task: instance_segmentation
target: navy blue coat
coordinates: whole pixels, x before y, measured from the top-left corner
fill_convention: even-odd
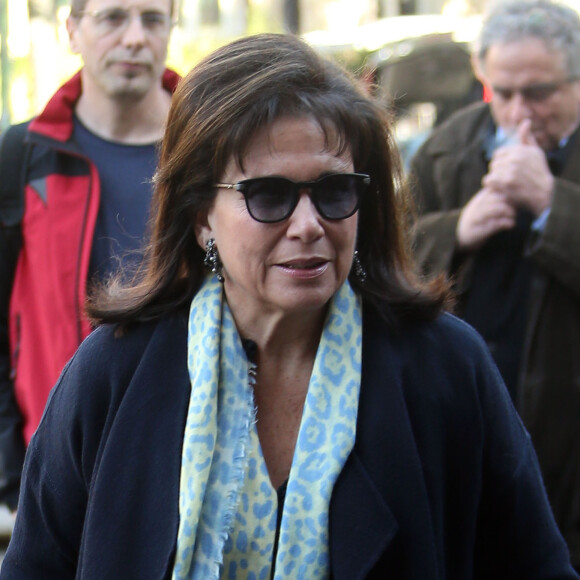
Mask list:
[[[330,509],[330,546],[332,575],[336,580],[377,579],[453,580],[482,579],[504,580],[577,579],[569,564],[567,549],[553,521],[530,440],[480,338],[467,325],[447,314],[432,323],[414,324],[396,333],[368,315],[364,318],[362,378],[356,444],[334,488]],[[114,338],[114,329],[104,325],[85,340],[53,390],[45,415],[28,449],[16,527],[0,575],[0,580],[159,580],[170,578],[178,525],[178,494],[182,440],[190,389],[186,365],[186,318],[176,315],[156,323],[137,325],[124,337]]]

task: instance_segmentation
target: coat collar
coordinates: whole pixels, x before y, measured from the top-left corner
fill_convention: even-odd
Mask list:
[[[562,178],[575,183],[580,183],[580,165],[576,161],[580,153],[580,128],[577,128],[570,138],[569,145],[570,149],[567,152],[566,157],[561,175]]]

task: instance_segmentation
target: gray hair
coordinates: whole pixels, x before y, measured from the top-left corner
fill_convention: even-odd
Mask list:
[[[517,0],[515,1],[499,2],[489,13],[484,21],[476,47],[476,55],[483,67],[486,54],[491,46],[500,43],[516,42],[531,38],[537,38],[543,41],[549,49],[561,53],[564,57],[567,65],[569,76],[573,78],[580,78],[580,18],[577,12],[565,5],[547,0]]]

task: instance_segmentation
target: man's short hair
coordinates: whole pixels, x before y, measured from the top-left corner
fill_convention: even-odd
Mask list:
[[[564,55],[570,78],[580,78],[580,18],[578,13],[571,8],[562,4],[548,0],[515,0],[517,1],[500,2],[491,9],[484,21],[476,48],[476,56],[484,68],[486,54],[492,45],[516,42],[531,38],[537,38],[543,41],[550,50],[557,51]]]
[[[88,2],[88,0],[71,0],[71,13],[73,15],[82,13],[85,9]],[[173,16],[175,10],[176,0],[170,0],[170,12]]]

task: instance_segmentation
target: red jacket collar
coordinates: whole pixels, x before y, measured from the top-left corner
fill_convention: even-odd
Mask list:
[[[30,123],[30,131],[64,142],[70,139],[73,129],[73,118],[75,106],[82,92],[81,75],[79,71],[59,88],[49,101],[41,114]],[[173,93],[181,76],[171,69],[165,69],[162,79],[162,85],[169,92]]]

